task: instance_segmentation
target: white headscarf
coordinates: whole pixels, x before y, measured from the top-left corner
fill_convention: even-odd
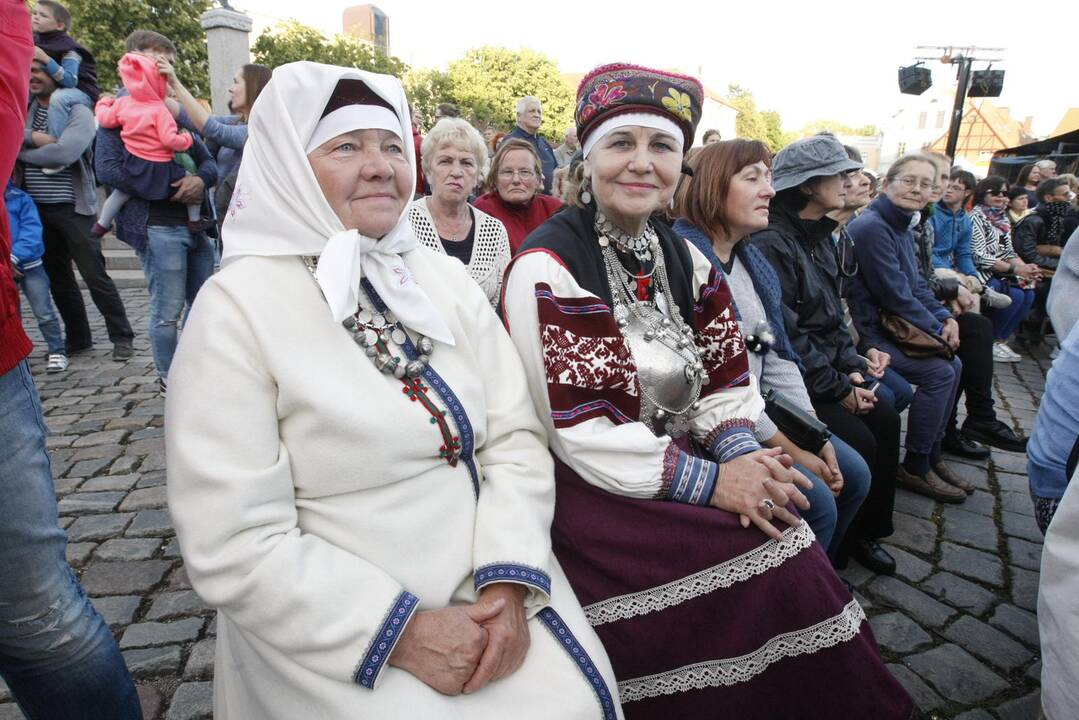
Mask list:
[[[224,264],[243,256],[320,255],[316,277],[336,322],[356,311],[360,280],[365,276],[392,312],[408,327],[431,338],[451,345],[455,343],[445,320],[413,277],[403,257],[420,246],[407,219],[407,202],[394,228],[379,240],[345,228],[325,198],[307,158],[305,150],[340,79],[358,79],[393,108],[410,172],[409,188],[415,187],[415,152],[411,134],[410,115],[403,89],[397,77],[304,61],[278,66],[251,111],[246,143],[233,197],[223,225]]]

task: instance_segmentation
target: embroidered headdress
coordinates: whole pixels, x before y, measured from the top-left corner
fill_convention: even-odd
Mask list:
[[[597,131],[604,125],[609,132],[609,120],[625,114],[646,115],[667,121],[680,131],[684,150],[692,145],[697,125],[701,117],[704,93],[702,84],[694,78],[666,71],[619,63],[600,66],[585,76],[578,87],[575,117],[579,140],[583,148],[590,148],[598,137]],[[663,130],[671,126],[664,123]],[[595,139],[588,141],[595,134]],[[636,122],[627,124],[644,124]]]

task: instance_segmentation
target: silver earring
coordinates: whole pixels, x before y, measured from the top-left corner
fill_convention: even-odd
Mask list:
[[[579,199],[582,205],[588,205],[592,202],[592,198],[591,194],[587,188],[583,188],[579,193]]]

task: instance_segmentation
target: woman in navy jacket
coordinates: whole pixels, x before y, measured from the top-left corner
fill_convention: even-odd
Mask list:
[[[891,166],[884,181],[883,192],[849,227],[860,269],[850,289],[849,304],[855,324],[863,340],[890,354],[896,370],[917,387],[909,413],[905,457],[897,473],[897,485],[944,502],[962,503],[967,494],[957,489],[968,486],[942,462],[941,445],[959,384],[962,365],[957,356],[948,361],[941,357],[911,358],[881,329],[880,312],[899,316],[925,331],[943,336],[953,350],[959,347],[958,325],[948,309],[935,299],[919,272],[911,229],[938,179],[938,169],[928,157],[908,154]]]

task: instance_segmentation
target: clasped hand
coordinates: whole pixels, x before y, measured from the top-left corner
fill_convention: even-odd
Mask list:
[[[523,664],[530,642],[523,601],[528,590],[522,585],[499,583],[484,587],[476,604],[418,612],[406,628],[389,659],[389,664],[406,670],[437,691],[449,695],[476,692],[489,683],[512,674]]]
[[[773,518],[792,526],[800,525],[801,520],[785,507],[790,501],[803,510],[809,509],[810,505],[807,499],[798,488],[812,489],[812,483],[803,475],[793,468],[793,459],[778,447],[760,450],[740,456],[723,464],[711,503],[715,507],[739,514],[742,526],[746,528],[752,523],[768,536],[778,540],[782,539],[782,534],[771,522]],[[764,502],[767,498],[775,505],[769,510]]]

